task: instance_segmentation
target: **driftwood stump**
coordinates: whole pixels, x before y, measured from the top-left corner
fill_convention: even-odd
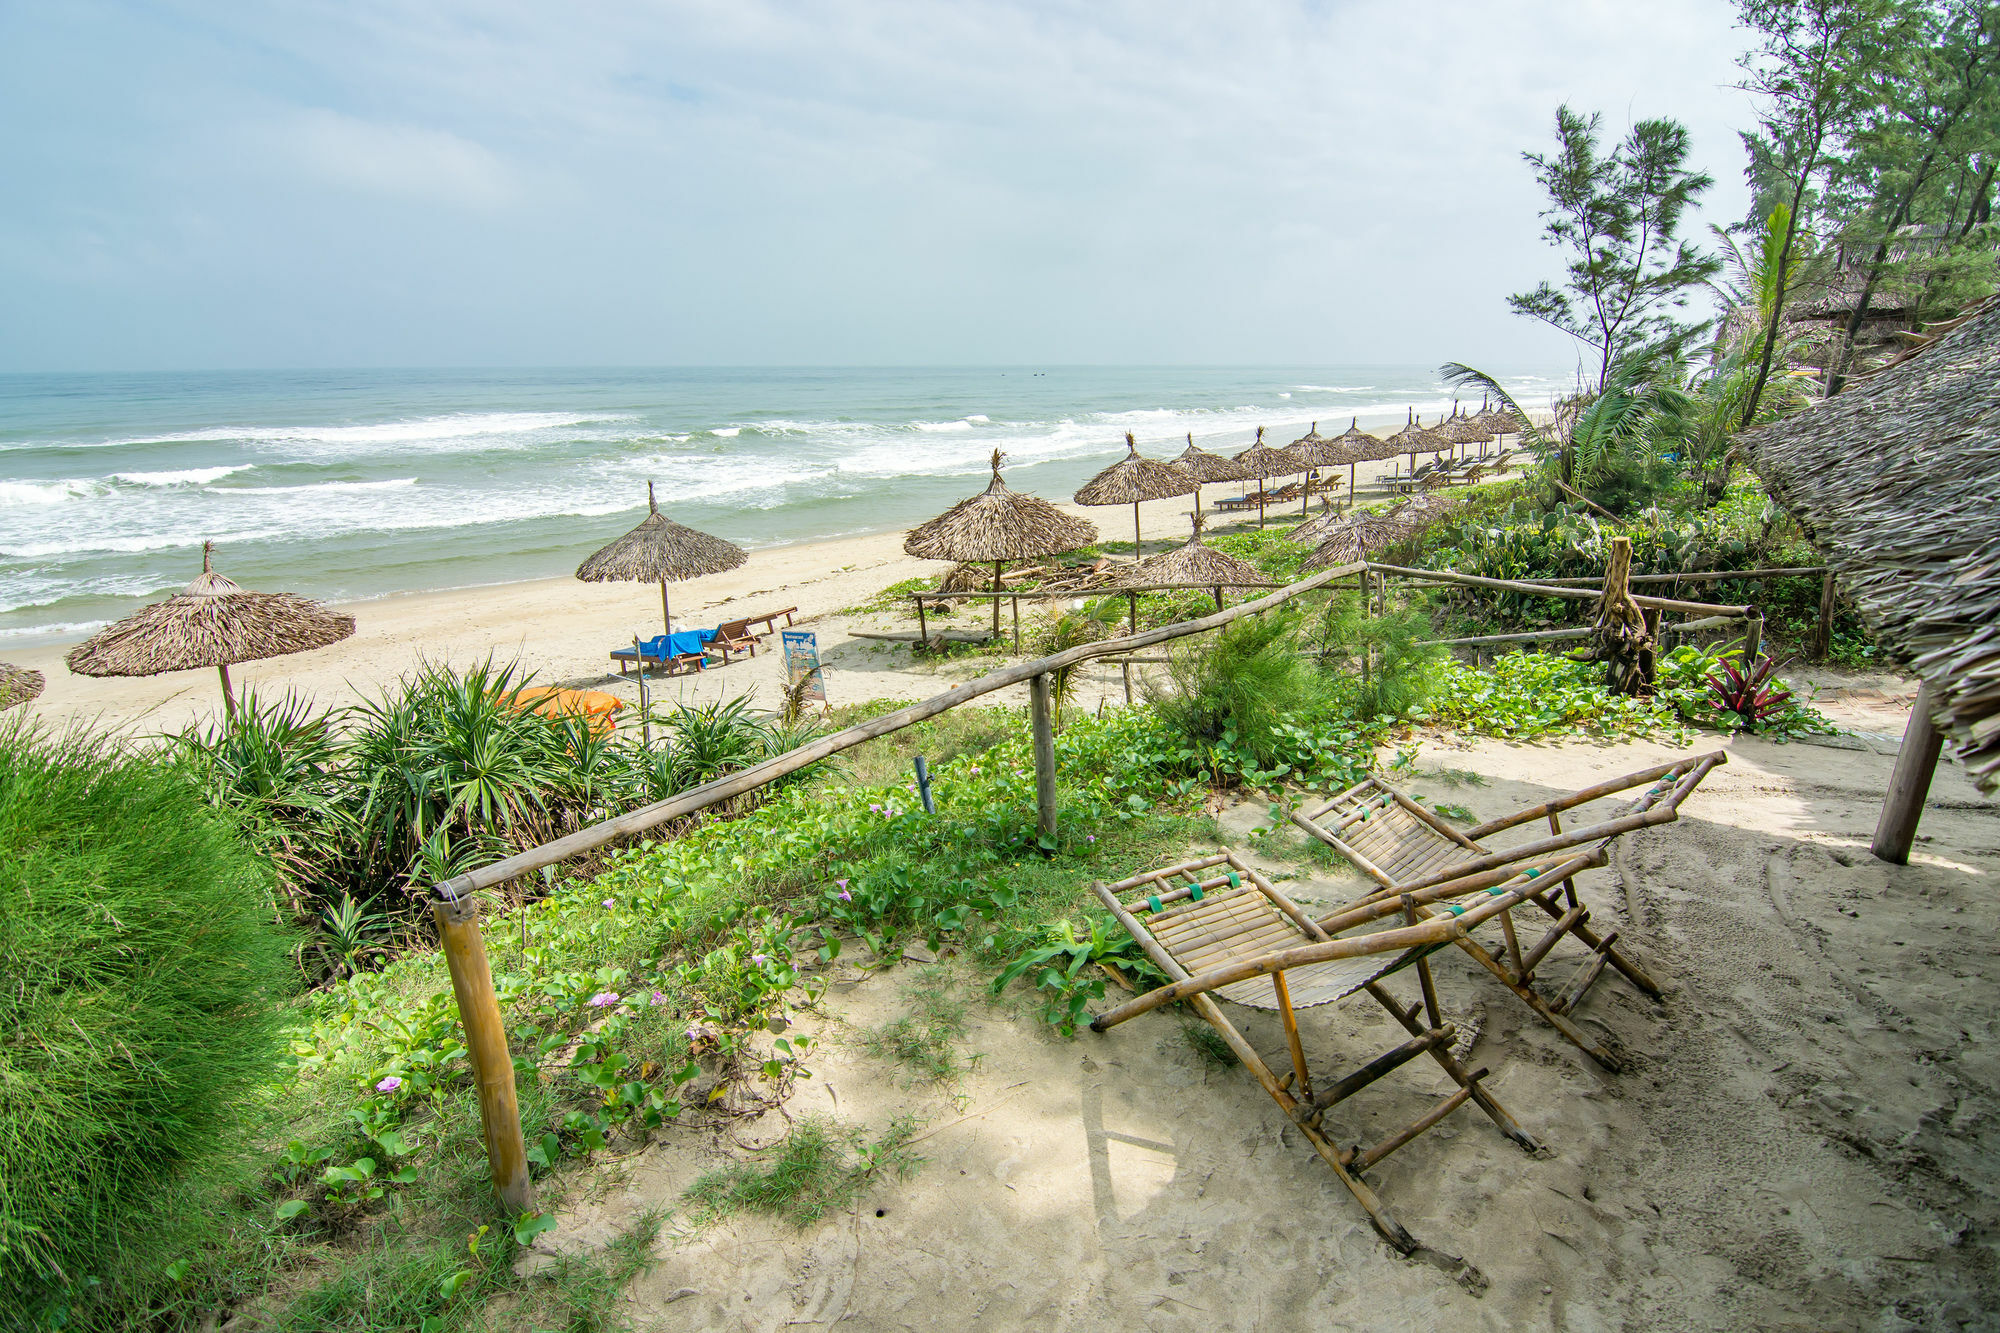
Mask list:
[[[1648,695],[1652,688],[1657,618],[1650,619],[1630,593],[1631,544],[1627,537],[1614,537],[1593,629],[1595,634],[1590,646],[1575,655],[1577,661],[1603,661],[1606,666],[1606,686],[1616,692],[1631,695]]]

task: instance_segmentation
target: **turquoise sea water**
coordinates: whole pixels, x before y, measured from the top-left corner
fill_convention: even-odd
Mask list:
[[[1032,368],[343,371],[0,376],[0,642],[78,635],[183,585],[199,568],[199,542],[216,540],[219,567],[246,586],[343,599],[561,575],[641,516],[648,479],[673,517],[751,548],[912,526],[978,488],[995,446],[1007,453],[1010,485],[1059,499],[1122,453],[1123,432],[1134,431],[1144,451],[1171,457],[1189,431],[1205,449],[1247,446],[1260,424],[1281,444],[1309,426],[1400,425],[1408,408],[1431,416],[1451,405],[1432,368],[1411,365],[1229,368]],[[1528,406],[1543,403],[1567,378],[1555,367],[1495,367]]]

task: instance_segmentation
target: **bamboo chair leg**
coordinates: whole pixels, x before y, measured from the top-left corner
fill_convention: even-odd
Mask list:
[[[1662,994],[1661,988],[1643,970],[1614,947],[1606,955],[1610,963],[1636,987],[1651,998],[1658,999]],[[1586,919],[1580,921],[1571,931],[1582,944],[1595,951],[1604,949],[1604,941],[1589,927]],[[1528,900],[1534,902],[1550,915],[1559,919],[1563,914],[1563,910],[1542,896],[1531,896]],[[1511,916],[1511,912],[1503,915],[1503,921]]]
[[[1498,1101],[1472,1078],[1449,1052],[1440,1046],[1434,1046],[1428,1052],[1461,1089],[1469,1089],[1469,1094],[1503,1134],[1526,1151],[1537,1152],[1541,1146]],[[1377,982],[1369,982],[1365,988],[1375,999],[1391,1012],[1413,1037],[1424,1036],[1425,1030],[1416,1020],[1415,1007],[1407,1011]]]
[[[1374,1191],[1346,1168],[1341,1151],[1312,1126],[1297,1123],[1294,1110],[1299,1104],[1285,1090],[1254,1048],[1226,1018],[1214,1000],[1204,993],[1189,997],[1190,1006],[1216,1029],[1242,1062],[1304,1136],[1367,1213],[1378,1232],[1400,1252],[1407,1255],[1419,1248],[1417,1240],[1393,1218]]]
[[[1531,986],[1520,983],[1509,970],[1480,945],[1469,939],[1459,939],[1457,944],[1489,971],[1541,1017],[1608,1072],[1624,1073],[1624,1064],[1606,1048],[1594,1042],[1572,1022],[1552,1009]]]
[[[1299,1100],[1310,1102],[1313,1094],[1296,1018],[1284,972],[1280,970],[1272,974],[1274,989],[1295,1072]]]

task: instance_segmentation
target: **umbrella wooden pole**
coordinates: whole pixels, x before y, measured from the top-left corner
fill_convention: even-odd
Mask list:
[[[1201,487],[1198,481],[1194,488],[1193,494],[1195,506],[1195,516],[1199,517],[1201,513]]]
[[[663,633],[671,635],[671,624],[668,591],[666,580],[662,577],[660,584],[662,601]]]
[[[535,1211],[517,1099],[515,1072],[477,919],[477,900],[463,898],[433,903],[433,911],[448,966],[478,1092],[484,1138],[494,1188],[504,1206],[515,1215]]]
[[[1357,463],[1351,462],[1350,467],[1349,507],[1351,510],[1354,500],[1354,496],[1356,480],[1356,473]]]
[[[1135,564],[1141,560],[1142,552],[1140,522],[1140,503],[1135,501],[1133,505],[1135,542],[1134,559]]]
[[[996,595],[993,602],[992,637],[997,641],[1000,637],[1000,600],[997,595],[1001,590],[1001,578],[1002,562],[994,561],[993,590]]]
[[[230,678],[227,664],[219,664],[218,669],[225,706],[225,719],[233,720],[235,716],[235,706]]]

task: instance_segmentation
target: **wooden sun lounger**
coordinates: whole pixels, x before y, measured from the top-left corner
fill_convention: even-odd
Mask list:
[[[747,620],[736,620],[718,626],[714,638],[706,645],[706,651],[719,654],[724,665],[731,660],[731,654],[735,652],[747,652],[749,656],[754,657],[758,646],[756,637],[750,633]]]
[[[794,624],[793,618],[798,609],[797,605],[776,610],[768,614],[747,616],[742,623],[746,625],[762,625],[763,629],[758,632],[758,637],[767,637],[778,629],[774,621],[780,616],[784,616],[787,628]]]
[[[1513,1141],[1531,1153],[1540,1146],[1482,1085],[1487,1069],[1465,1070],[1449,1051],[1457,1030],[1442,1015],[1427,955],[1459,939],[1479,921],[1528,900],[1524,886],[1504,887],[1462,915],[1421,919],[1413,906],[1399,927],[1336,938],[1232,852],[1223,853],[1141,874],[1111,886],[1094,882],[1092,890],[1171,982],[1098,1016],[1090,1026],[1099,1032],[1172,1001],[1184,1001],[1212,1025],[1369,1215],[1378,1232],[1405,1254],[1418,1243],[1389,1213],[1363,1174],[1471,1100]],[[1410,1039],[1340,1077],[1324,1077],[1316,1092],[1297,1025],[1295,1009],[1333,1002],[1364,991],[1394,1017]],[[1409,1123],[1369,1147],[1338,1147],[1322,1121],[1332,1108],[1421,1054],[1439,1064],[1456,1089]],[[1280,1078],[1216,1003],[1215,997],[1280,1014],[1292,1071]],[[1417,973],[1421,998],[1407,1006],[1389,993],[1382,982],[1405,967]],[[1125,903],[1117,895],[1137,890],[1137,897]]]
[[[668,676],[688,674],[704,670],[706,663],[705,655],[698,653],[686,653],[667,656],[642,653],[630,647],[611,650],[609,657],[617,665],[621,676],[629,675],[635,663],[642,674],[648,667],[658,667]]]
[[[1521,899],[1554,920],[1540,939],[1523,949],[1511,907],[1497,915],[1504,938],[1504,961],[1467,934],[1453,940],[1542,1018],[1610,1072],[1623,1068],[1617,1056],[1583,1032],[1570,1018],[1609,964],[1645,995],[1658,998],[1660,988],[1617,944],[1617,932],[1601,936],[1590,927],[1590,911],[1578,897],[1573,877],[1582,870],[1607,863],[1609,843],[1637,829],[1675,821],[1680,805],[1714,767],[1726,762],[1726,752],[1719,750],[1626,775],[1461,832],[1402,792],[1372,777],[1327,801],[1291,812],[1292,823],[1334,848],[1383,888],[1320,919],[1318,925],[1334,934],[1396,913],[1414,910],[1420,920],[1467,911],[1455,900],[1513,882],[1531,886]],[[1563,938],[1572,937],[1590,952],[1574,975],[1550,1000],[1535,988],[1536,971]],[[1565,831],[1561,813],[1640,786],[1647,789],[1613,817]],[[1550,835],[1508,848],[1492,848],[1482,839],[1545,817]]]
[[[1223,497],[1212,502],[1211,508],[1218,511],[1235,512],[1256,508],[1259,499],[1255,496],[1236,496],[1234,497]]]

